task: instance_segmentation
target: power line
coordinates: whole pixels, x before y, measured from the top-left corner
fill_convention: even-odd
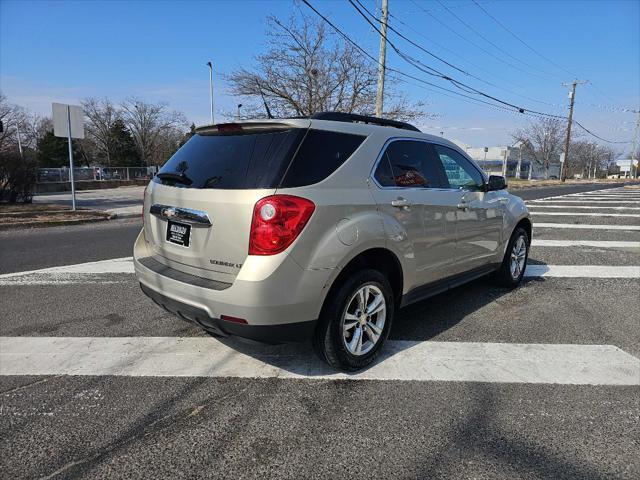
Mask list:
[[[486,75],[494,78],[498,78],[496,75],[479,65],[461,56],[456,52],[428,37],[390,12],[389,15],[392,19],[431,43],[457,57],[464,62],[483,72]],[[499,89],[516,96],[538,103],[553,107],[558,107],[561,105],[536,99],[498,85],[478,76],[465,71],[463,72],[469,76],[485,84]],[[395,30],[392,30],[400,36],[400,33]],[[518,89],[523,87],[514,86]],[[388,29],[392,29],[390,25]]]
[[[551,64],[569,74],[575,77],[575,74],[574,74],[541,53],[523,40],[505,25],[495,17],[491,14],[476,0],[471,1],[490,18],[502,28],[506,31],[517,40],[525,46],[530,50]]]
[[[461,90],[468,93],[477,94],[494,101],[517,110],[521,113],[528,112],[551,117],[564,118],[560,116],[537,111],[519,106],[506,101],[486,93],[460,81],[437,70],[432,67],[428,66],[404,53],[390,41],[355,3],[353,0],[348,0],[349,2],[371,27],[375,29],[389,44],[395,52],[399,55],[406,61],[424,73],[433,76],[441,78],[448,81]],[[378,22],[381,22],[378,18],[373,18]],[[306,5],[308,2],[303,0]],[[398,72],[404,75],[404,72]]]
[[[382,32],[352,0],[348,0],[349,2],[364,19],[368,23],[387,41],[392,48],[399,56],[419,70],[429,75],[441,78],[448,81],[458,88],[468,93],[477,94],[485,97],[512,108],[520,111],[520,113],[525,113],[523,108],[483,92],[471,86],[457,80],[419,61],[404,53],[392,42]],[[377,18],[376,21],[381,22]],[[309,3],[305,1],[306,5]]]
[[[440,0],[435,1],[442,6],[448,12],[461,23],[485,41],[504,54],[516,61],[533,69],[543,73],[547,76],[554,77],[554,75],[541,69],[534,66],[514,56],[492,41],[482,34],[476,29],[456,14],[449,8]]]
[[[485,104],[491,108],[498,108],[513,113],[527,114],[528,116],[554,118],[566,120],[564,116],[555,115],[515,106],[506,102],[496,99],[495,100],[516,110],[508,109],[501,105],[497,105],[493,103],[454,91],[391,67],[386,66],[386,70],[418,82],[438,89],[450,93],[459,97],[463,97],[477,103]],[[378,61],[325,16],[321,13],[307,0],[301,1],[317,15],[344,39],[364,55],[376,64],[379,65]],[[603,141],[610,143],[631,143],[629,142],[616,142],[605,139],[596,135],[574,120],[575,123],[586,132]],[[484,95],[491,99],[495,97]],[[373,24],[373,27],[377,29]]]
[[[504,59],[499,57],[492,52],[465,37],[445,22],[440,21],[438,18],[429,11],[424,8],[414,0],[411,0],[413,4],[443,27],[474,47],[482,51],[495,59],[501,63],[528,75],[533,75],[539,78],[549,78],[528,71]]]
[[[530,100],[539,103],[550,105],[552,104],[527,97],[514,92],[487,81],[451,63],[412,40],[396,29],[391,25],[386,24],[386,27],[400,37],[420,50],[448,66],[465,75],[473,78],[481,82],[507,92]],[[379,21],[377,17],[364,6],[360,0],[354,0],[372,19]],[[352,5],[357,9],[353,3],[349,0]],[[424,65],[420,61],[419,64]]]
[[[575,124],[588,134],[598,139],[607,143],[616,144],[628,144],[633,143],[630,141],[614,141],[603,138],[595,134],[585,127],[580,123],[576,120],[573,120],[573,122],[571,122]]]

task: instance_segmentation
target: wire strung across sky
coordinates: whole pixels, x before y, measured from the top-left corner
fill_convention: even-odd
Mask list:
[[[392,67],[386,67],[386,70],[396,73],[401,76],[455,95],[461,97],[485,104],[493,108],[499,108],[508,110],[504,107],[511,107],[510,111],[537,117],[543,117],[567,120],[565,117],[518,106],[488,94],[446,75],[431,67],[425,65],[402,52],[385,36],[385,39],[394,51],[406,61],[424,73],[450,82],[459,89],[468,93],[479,95],[496,102],[500,105],[446,88]],[[301,1],[349,43],[364,55],[378,65],[381,63],[371,55],[319,11],[307,0]],[[353,1],[349,0],[351,4],[366,21],[382,36],[382,32],[369,19],[366,15]],[[629,142],[618,142],[605,139],[596,135],[574,119],[573,123],[589,134],[603,141],[610,143],[631,143]],[[381,21],[376,19],[379,24]]]
[[[541,53],[536,49],[523,40],[510,29],[495,17],[486,10],[477,0],[472,0],[473,3],[487,16],[517,40],[541,58],[545,60],[552,65],[567,73],[573,77],[577,77],[578,76],[569,71],[564,67],[558,64],[552,60]]]
[[[485,84],[516,96],[538,103],[553,107],[560,107],[564,108],[564,105],[556,104],[533,98],[522,94],[491,82],[483,78],[473,74],[465,70],[459,69],[464,74]],[[393,14],[389,11],[388,15],[396,22],[411,30],[415,33],[426,39],[432,43],[458,57],[465,62],[482,71],[487,75],[494,76],[490,72],[457,54],[453,51],[431,39],[427,38],[424,34],[416,30]],[[417,44],[388,23],[387,25],[388,29],[395,33],[406,41],[420,49],[435,56],[430,52],[426,51],[422,46]]]

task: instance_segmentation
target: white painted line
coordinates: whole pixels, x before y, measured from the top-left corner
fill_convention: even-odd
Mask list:
[[[527,208],[539,208],[558,209],[562,208],[579,209],[595,209],[618,210],[640,210],[640,207],[613,206],[596,206],[574,205],[569,206],[565,205],[550,205],[546,204],[542,205],[535,205],[529,204]]]
[[[117,259],[21,272],[0,275],[0,286],[7,285],[60,285],[93,283],[106,284],[123,282],[109,277],[103,277],[99,275],[112,274],[134,274],[132,257]],[[544,276],[563,276],[593,278],[634,278],[638,275],[640,267],[630,266],[617,267],[585,266],[529,265],[525,273],[527,277]],[[589,225],[557,224],[534,223],[534,228],[552,225],[556,228],[592,228],[621,229],[622,226],[612,225],[595,226]],[[627,246],[631,244],[637,245],[637,242],[596,242],[600,244],[608,243]],[[575,273],[568,275],[563,274],[567,268],[576,269]],[[542,246],[539,242],[549,242],[545,240],[540,240],[534,239],[534,246]],[[639,230],[640,227],[634,226],[625,227],[625,229]]]
[[[535,239],[532,240],[532,246],[537,247],[572,247],[577,246],[601,248],[640,248],[640,241],[636,242],[632,241],[603,241],[581,240],[555,240]]]
[[[37,270],[0,274],[0,286],[7,285],[13,286],[18,285],[30,286],[41,285],[62,285],[96,283],[102,284],[121,283],[111,277],[100,277],[101,274],[133,274],[134,272],[132,257],[126,257],[101,261],[55,267]]]
[[[533,223],[534,228],[547,228],[570,229],[586,229],[609,230],[617,230],[636,231],[640,231],[640,226],[628,225],[600,225],[578,224],[552,223],[535,222]]]
[[[614,217],[627,217],[640,218],[640,214],[625,214],[619,213],[597,212],[542,212],[536,211],[530,213],[533,215],[540,215],[563,216],[577,216],[575,217],[584,216],[591,216]]]
[[[640,204],[640,200],[636,201],[629,201],[607,200],[585,200],[565,199],[546,199],[530,200],[524,203],[531,204],[543,204],[545,205],[550,203],[557,204],[555,203],[580,204],[596,204],[600,205],[605,204],[612,204],[616,205],[623,204]]]
[[[54,267],[36,270],[17,272],[4,274],[0,274],[0,279],[17,277],[34,274],[46,274],[50,275],[61,274],[85,274],[108,273],[134,273],[132,257],[119,258],[93,262]]]
[[[606,200],[622,200],[620,201],[629,200],[636,200],[640,199],[640,196],[634,195],[635,196],[625,195],[572,195],[571,198],[593,199]]]
[[[640,360],[613,345],[569,345],[391,341],[387,342],[380,359],[372,368],[353,374],[337,373],[318,360],[312,353],[300,348],[255,347],[255,351],[245,354],[212,338],[144,337],[0,337],[0,375],[103,375],[161,377],[303,378],[358,380],[445,381],[553,384],[600,385],[640,385]],[[246,350],[254,347],[242,346]]]
[[[530,264],[526,266],[525,277],[549,277],[572,278],[640,278],[640,266],[614,266],[592,265],[562,265]]]

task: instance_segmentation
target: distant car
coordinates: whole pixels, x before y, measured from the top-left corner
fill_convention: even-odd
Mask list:
[[[149,184],[144,197],[144,226],[134,246],[134,267],[144,293],[163,308],[218,335],[234,335],[267,342],[295,341],[312,338],[318,354],[331,365],[349,371],[370,364],[383,346],[397,309],[492,272],[507,287],[516,287],[523,277],[533,229],[523,200],[507,193],[504,177],[488,176],[461,150],[448,140],[422,133],[409,124],[376,118],[327,112],[308,118],[251,121],[202,127],[162,168]]]

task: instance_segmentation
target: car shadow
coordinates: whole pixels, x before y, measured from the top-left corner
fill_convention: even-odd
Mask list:
[[[351,376],[360,374],[421,342],[430,340],[461,322],[471,314],[514,290],[496,286],[491,277],[483,277],[476,280],[399,310],[396,315],[389,337],[392,343],[386,343],[375,362],[367,368],[352,373],[340,372],[330,367],[316,356],[311,342],[295,344],[268,345],[233,337],[224,338],[216,337],[224,345],[238,352],[295,375],[324,377],[339,374]],[[545,280],[541,278],[524,278],[523,284]]]

